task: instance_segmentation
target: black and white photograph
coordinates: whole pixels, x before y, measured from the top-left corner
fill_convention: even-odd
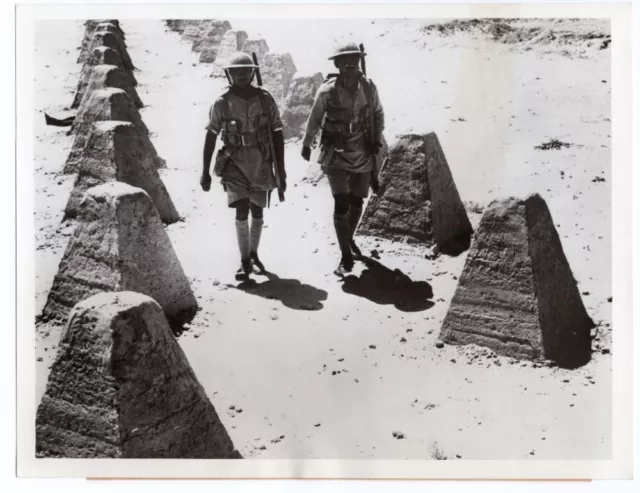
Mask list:
[[[619,439],[632,425],[628,402],[615,397],[633,389],[624,375],[630,367],[631,299],[619,285],[630,285],[630,231],[616,236],[631,179],[631,111],[614,106],[631,98],[628,39],[625,6],[505,6],[498,8],[379,6],[303,6],[185,6],[18,7],[18,72],[18,135],[18,188],[27,192],[18,205],[18,256],[33,264],[23,272],[29,279],[19,294],[27,308],[19,311],[19,452],[26,475],[183,477],[190,469],[151,459],[224,459],[197,475],[224,477],[471,477],[483,473],[512,478],[516,470],[483,468],[482,462],[517,461],[525,477],[628,477],[631,473],[630,437]],[[331,472],[287,465],[287,460],[311,464],[332,460]],[[83,458],[91,474],[65,460]],[[392,474],[380,462],[410,468]],[[540,464],[573,463],[554,472]],[[339,464],[361,463],[353,474]],[[121,459],[146,459],[139,467]]]

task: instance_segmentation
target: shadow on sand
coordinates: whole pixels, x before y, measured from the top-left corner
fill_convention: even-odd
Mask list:
[[[242,282],[234,287],[247,293],[269,299],[277,300],[283,303],[286,307],[297,310],[304,310],[313,311],[320,310],[325,306],[321,303],[327,300],[328,294],[326,291],[319,289],[307,284],[303,284],[299,281],[295,279],[282,279],[272,273],[266,273],[262,276],[266,276],[268,280],[260,283],[253,279]]]
[[[398,269],[392,270],[372,258],[362,257],[362,261],[367,267],[359,277],[352,275],[344,276],[343,292],[366,298],[375,303],[383,305],[394,305],[399,311],[411,312],[424,311],[434,306],[433,297],[433,289],[427,281],[414,281]]]

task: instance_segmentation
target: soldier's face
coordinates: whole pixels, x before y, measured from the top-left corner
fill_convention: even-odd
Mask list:
[[[230,68],[229,73],[233,84],[241,88],[247,87],[251,84],[254,74],[254,69],[249,67],[243,68]]]
[[[339,70],[341,74],[353,74],[358,70],[360,61],[360,55],[356,54],[349,55],[344,55],[339,57],[335,59],[335,65]]]

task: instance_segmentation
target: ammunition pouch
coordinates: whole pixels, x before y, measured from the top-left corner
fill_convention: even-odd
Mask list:
[[[214,175],[218,177],[222,177],[222,176],[230,158],[229,158],[226,147],[222,147],[217,153],[214,165],[213,171]]]
[[[269,141],[268,119],[266,115],[262,115],[253,121],[246,121],[243,123],[235,119],[229,118],[225,118],[222,137],[224,144],[231,147],[250,147],[264,145],[268,145]]]

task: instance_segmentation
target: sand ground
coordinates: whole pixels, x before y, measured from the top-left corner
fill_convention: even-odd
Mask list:
[[[387,117],[387,140],[400,133],[436,131],[474,227],[482,209],[494,198],[538,192],[546,199],[589,314],[598,325],[591,363],[571,371],[502,358],[475,346],[435,348],[435,343],[467,254],[428,261],[421,247],[366,238],[360,240],[366,254],[376,248],[382,264],[432,286],[434,297],[417,311],[406,311],[393,291],[374,291],[360,263],[345,287],[332,273],[339,258],[332,225],[332,199],[325,181],[315,185],[302,180],[318,165],[301,160],[298,142],[288,142],[286,153],[289,189],[285,203],[274,203],[267,212],[260,256],[274,276],[248,289],[233,279],[238,260],[232,214],[219,184],[204,194],[198,184],[208,108],[224,88],[222,80],[209,78],[210,66],[198,63],[192,48],[158,21],[122,21],[129,52],[138,70],[138,91],[146,107],[140,111],[160,156],[168,161],[162,178],[184,220],[166,228],[202,309],[178,340],[241,454],[249,458],[508,459],[603,459],[611,457],[611,254],[611,191],[610,50],[589,49],[583,54],[568,46],[543,45],[527,50],[464,32],[447,37],[420,32],[418,21],[358,21],[347,24],[315,22],[312,30],[302,23],[266,26],[256,21],[230,19],[234,27],[266,39],[273,51],[289,51],[301,73],[332,70],[325,58],[335,41],[354,32],[369,50],[368,71],[378,86]],[[59,174],[73,141],[61,128],[45,126],[42,111],[62,116],[73,98],[81,66],[75,63],[84,28],[80,22],[52,21],[40,24],[37,32],[34,148],[35,154],[36,313],[41,311],[74,224],[60,224],[74,177]],[[52,330],[37,333],[36,358],[38,381],[35,397],[41,398],[60,333]],[[560,150],[540,151],[533,148],[553,137],[576,145]]]

